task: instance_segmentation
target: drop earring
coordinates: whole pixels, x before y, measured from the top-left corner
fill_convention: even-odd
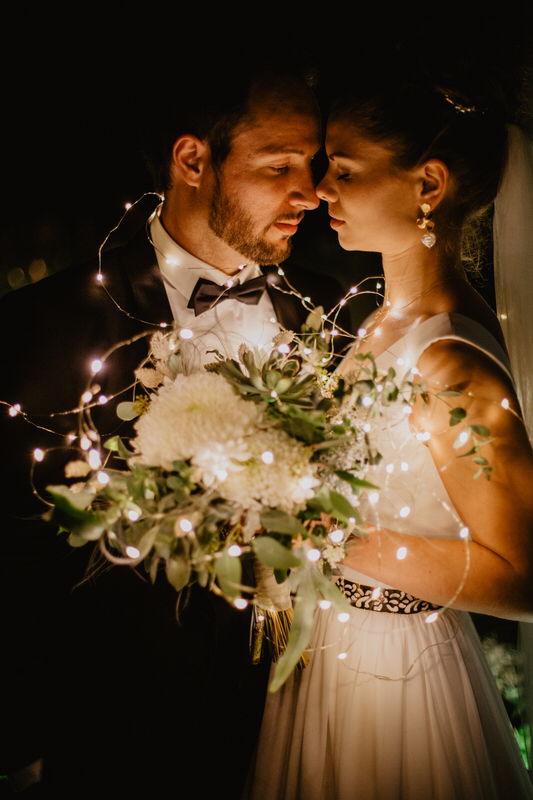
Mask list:
[[[418,227],[426,231],[422,237],[421,240],[424,245],[429,248],[433,247],[436,242],[436,237],[433,232],[434,224],[431,220],[432,214],[430,205],[426,203],[421,205],[422,217],[417,220]]]

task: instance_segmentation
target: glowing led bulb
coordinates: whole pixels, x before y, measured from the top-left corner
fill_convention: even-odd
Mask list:
[[[368,496],[368,501],[372,504],[374,504],[378,502],[379,498],[379,493],[376,491],[372,492],[370,492]]]
[[[103,485],[107,485],[109,482],[109,476],[104,472],[102,471],[97,474],[97,479],[99,483]]]
[[[134,509],[130,509],[129,511],[128,509],[127,515],[130,520],[134,522],[138,520],[140,516],[139,512],[138,511]]]
[[[336,329],[332,329],[331,334],[334,337],[339,335],[339,331]]]
[[[330,608],[331,606],[331,601],[327,600],[321,600],[318,604],[321,609],[326,610]]]
[[[510,404],[509,405],[509,401],[507,398],[503,398],[501,402],[501,404],[502,408],[507,409],[509,408]]]
[[[266,464],[272,464],[274,460],[274,455],[271,451],[265,450],[261,455],[261,460]]]
[[[377,337],[381,336],[382,332],[380,328],[379,327],[375,329],[375,334]]]
[[[98,273],[96,277],[96,280],[99,282],[103,282],[103,275],[102,273]]]
[[[393,463],[389,463],[386,467],[386,471],[388,474],[392,474],[394,470],[394,465]]]
[[[459,534],[461,538],[466,539],[468,538],[469,534],[469,528],[465,526],[461,529]]]
[[[408,516],[409,515],[411,510],[409,506],[403,506],[399,512],[400,517],[404,518]]]
[[[100,395],[100,396],[98,399],[99,404],[103,405],[107,403],[108,401],[108,400],[107,396],[103,395]]]
[[[225,285],[226,285],[227,288],[232,288],[234,284],[234,281],[231,279],[227,281]]]
[[[242,550],[240,546],[236,544],[229,546],[227,553],[228,552],[228,556],[236,557],[240,556],[242,552]]]
[[[308,477],[304,477],[299,480],[299,484],[302,489],[307,490],[311,488],[314,484],[314,479],[310,477],[306,476]]]
[[[398,549],[396,553],[396,558],[399,560],[404,560],[407,554],[407,548],[403,546],[399,548]]]
[[[366,335],[367,331],[364,327],[360,327],[357,332],[357,334],[359,337],[363,337]]]
[[[238,271],[242,271],[245,267],[245,265],[239,265],[238,269],[240,270]]]
[[[236,598],[234,601],[234,605],[237,609],[242,610],[243,610],[248,606],[248,602],[246,599],[242,598]]]
[[[321,554],[320,550],[316,548],[313,548],[308,551],[307,556],[308,560],[315,562],[319,560],[321,555]]]
[[[132,546],[127,546],[126,549],[126,553],[130,558],[135,559],[139,557],[140,556],[140,552],[136,547]]]
[[[278,267],[278,274],[282,276],[285,274],[282,268]]]
[[[43,450],[39,448],[35,448],[33,452],[34,459],[39,462],[42,462],[44,458],[44,454],[45,455]]]
[[[435,622],[438,618],[439,616],[438,612],[435,612],[431,614],[425,619],[426,624],[427,623],[431,623]]]
[[[377,587],[372,591],[371,598],[374,602],[375,601],[379,600],[381,596],[381,587]]]
[[[397,359],[397,364],[400,366],[404,365],[405,363],[404,359],[400,357],[400,358]]]
[[[401,470],[401,471],[405,472],[408,471],[409,467],[408,463],[406,462],[401,462],[400,466]]]
[[[356,286],[352,286],[350,289],[350,293],[352,294],[356,294],[358,291],[358,287]]]
[[[99,468],[101,464],[101,459],[100,455],[96,449],[90,449],[88,456],[88,461],[91,468],[95,470]]]
[[[287,354],[290,353],[290,347],[288,344],[282,343],[277,348],[279,352],[283,354]]]
[[[192,531],[193,530],[193,526],[192,522],[188,519],[186,518],[182,518],[179,522],[180,527],[183,532],[188,533]]]
[[[228,476],[228,474],[226,470],[222,469],[218,469],[215,473],[216,477],[221,481],[225,481]]]
[[[14,404],[16,405],[10,407],[9,410],[9,416],[14,417],[20,412],[21,408],[20,404]]]
[[[348,621],[349,621],[351,615],[347,612],[342,612],[337,615],[337,618],[339,622],[344,623]]]
[[[132,204],[128,202],[128,203],[125,204],[125,209],[127,210],[131,209],[132,205]]]
[[[340,660],[343,660],[347,658],[347,653],[345,652],[341,652],[343,653],[338,654],[337,658]]]
[[[304,300],[304,302],[309,302],[307,303],[311,302],[311,297],[307,296],[303,298]]]
[[[181,329],[180,334],[179,334],[181,338],[187,340],[192,338],[194,334],[192,330],[188,328],[185,328]]]
[[[169,325],[165,322],[161,322],[163,323],[160,323],[159,327],[164,329],[165,328]]]
[[[461,443],[466,443],[468,440],[470,436],[469,432],[467,431],[462,431],[458,438]]]
[[[340,529],[335,529],[329,533],[329,537],[332,542],[338,543],[342,542],[344,538],[344,531]]]
[[[91,368],[93,373],[98,373],[102,368],[102,363],[100,359],[94,359],[91,365]]]
[[[88,437],[84,436],[80,441],[80,448],[86,451],[90,449],[91,447],[91,441]]]
[[[363,406],[368,407],[372,406],[373,402],[372,398],[368,396],[366,396],[362,398],[362,404]]]
[[[382,284],[378,282],[376,284],[376,289],[378,289],[382,288]]]
[[[340,305],[343,306],[347,303],[346,299],[344,298],[340,300]]]
[[[90,403],[93,397],[92,393],[93,392],[87,391],[82,395],[82,399],[81,397],[83,403]]]
[[[367,433],[371,431],[371,426],[369,423],[365,423],[365,424],[363,427],[363,431]]]
[[[504,320],[507,319],[507,314],[503,313],[501,314],[500,315],[500,319]]]

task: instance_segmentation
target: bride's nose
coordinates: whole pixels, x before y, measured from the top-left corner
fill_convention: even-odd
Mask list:
[[[327,202],[332,202],[336,196],[332,188],[331,182],[328,176],[329,172],[327,172],[316,187],[315,191],[320,200],[323,200]]]

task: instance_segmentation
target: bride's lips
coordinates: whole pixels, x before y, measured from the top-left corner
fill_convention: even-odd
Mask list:
[[[342,226],[342,225],[346,223],[342,220],[338,219],[334,217],[331,217],[330,224],[332,228],[336,229]]]
[[[285,235],[292,235],[296,233],[298,229],[298,222],[278,222],[273,225]]]

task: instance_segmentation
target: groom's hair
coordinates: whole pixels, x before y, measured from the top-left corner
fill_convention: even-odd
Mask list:
[[[198,65],[184,64],[172,70],[176,79],[159,86],[160,97],[153,97],[153,86],[150,91],[152,99],[150,117],[144,127],[142,148],[145,161],[150,172],[157,192],[163,193],[171,187],[171,162],[173,145],[179,137],[185,134],[192,134],[209,145],[214,168],[218,169],[229,155],[237,126],[246,119],[249,109],[249,102],[255,91],[265,89],[284,81],[284,91],[289,99],[292,93],[301,97],[303,89],[309,96],[307,107],[319,113],[311,91],[315,77],[314,68],[306,58],[293,54],[283,57],[276,55],[275,59],[260,53],[245,52],[241,49],[237,56],[211,62],[199,69]]]

